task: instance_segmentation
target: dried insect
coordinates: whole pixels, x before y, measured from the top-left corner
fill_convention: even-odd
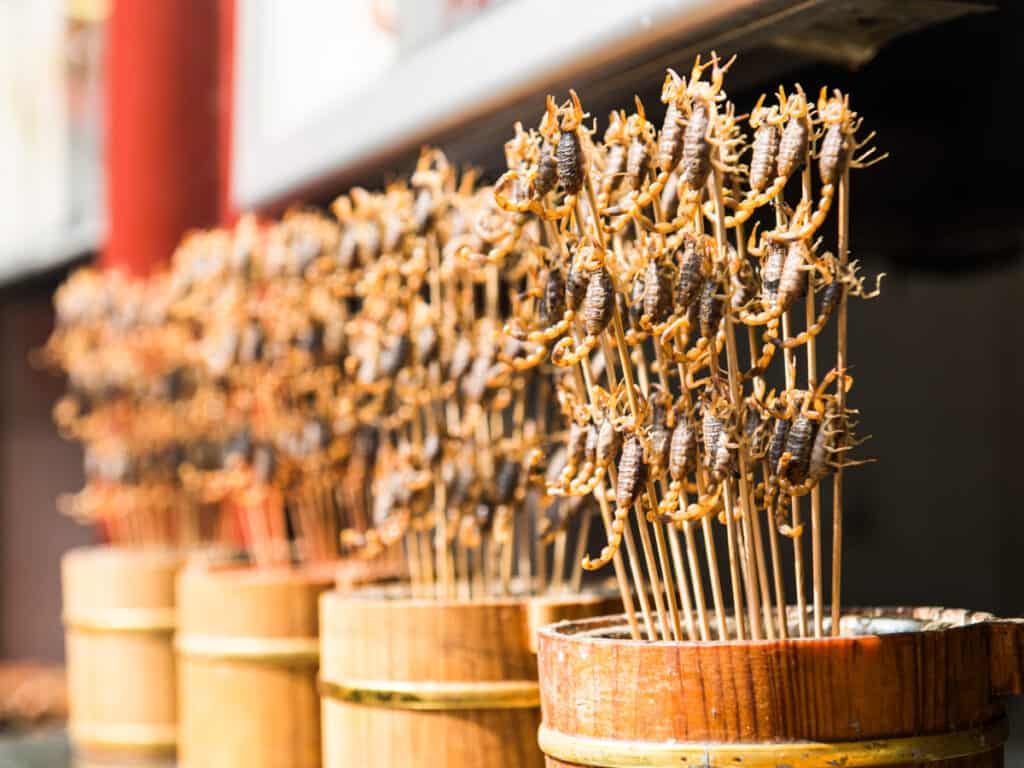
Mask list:
[[[582,464],[570,480],[567,492],[571,495],[587,495],[580,493],[579,489],[587,487],[593,478],[597,465],[597,449],[599,433],[597,428],[593,423],[589,423],[586,428],[586,435],[585,439]]]
[[[710,271],[710,262],[707,249],[703,247],[702,241],[694,236],[688,236],[684,241],[684,246],[681,253],[675,288],[675,296],[676,312],[684,314],[700,295],[706,274]]]
[[[782,108],[781,118],[786,121],[780,141],[777,160],[778,178],[787,180],[805,164],[809,150],[811,131],[811,108],[802,87],[797,83],[794,93],[787,96],[783,88],[779,88],[779,97]]]
[[[642,189],[632,189],[625,200],[614,206],[606,208],[605,213],[616,217],[607,227],[613,232],[621,231],[630,220],[643,221],[645,226],[654,226],[642,213],[645,208],[657,200],[679,162],[683,152],[683,125],[682,114],[689,109],[687,102],[688,96],[686,82],[670,69],[663,84],[661,99],[667,106],[666,112],[661,131],[658,137],[655,164],[659,171],[658,175]],[[698,78],[703,68],[694,68]],[[640,112],[642,108],[638,101],[638,114],[645,123]]]
[[[586,171],[583,150],[577,130],[584,116],[577,94],[570,89],[572,108],[563,115],[560,124],[560,136],[555,154],[558,180],[566,194],[570,196],[577,196],[582,188]]]
[[[639,438],[634,435],[626,440],[618,465],[616,492],[616,507],[608,544],[604,547],[596,560],[592,560],[588,555],[583,558],[582,567],[587,570],[598,570],[613,559],[620,546],[627,519],[630,511],[645,489],[648,473],[647,465],[644,459],[644,450]]]
[[[513,354],[508,356],[516,370],[524,370],[542,362],[547,353],[547,345],[567,331],[575,316],[575,308],[570,309],[567,305],[568,294],[564,277],[560,268],[553,264],[542,271],[537,281],[541,284],[539,290],[534,292],[540,297],[538,319],[541,327],[534,330],[524,329],[516,319],[504,326],[504,333],[515,339],[537,345],[535,349],[529,351],[525,359]]]
[[[595,466],[590,476],[585,483],[572,485],[571,491],[573,495],[581,496],[591,493],[603,479],[609,467],[613,465],[618,456],[622,441],[621,434],[615,426],[611,418],[605,417],[598,430],[595,451]]]
[[[609,116],[609,125],[604,135],[603,142],[606,148],[605,164],[599,189],[599,202],[602,207],[606,206],[608,199],[619,187],[623,183],[627,162],[627,149],[629,141],[626,131],[626,119],[624,111],[612,111]]]
[[[755,192],[764,192],[777,176],[777,163],[780,141],[780,127],[784,124],[784,120],[777,106],[763,107],[765,96],[762,95],[751,113],[750,124],[754,131],[754,136],[750,163],[749,178],[750,187]]]
[[[658,333],[660,326],[671,318],[673,311],[673,271],[671,265],[655,257],[649,260],[643,282],[644,289],[643,298],[643,313],[639,320],[640,326]]]
[[[525,181],[525,199],[513,200],[509,195],[509,189],[521,189],[522,172],[518,169],[510,169],[494,184],[493,195],[496,203],[503,211],[519,214],[530,212],[544,220],[563,220],[575,207],[577,196],[584,182],[586,165],[578,130],[585,116],[576,93],[570,90],[570,104],[557,109],[552,97],[548,96],[545,115],[540,128],[543,143],[540,151],[537,170],[527,173]],[[543,200],[555,186],[556,179],[566,193],[561,207],[548,208]],[[556,147],[552,153],[552,144]]]
[[[581,314],[586,335],[579,345],[572,349],[574,345],[571,336],[561,340],[552,351],[551,356],[552,362],[563,367],[576,365],[598,345],[601,335],[610,323],[615,309],[615,288],[610,274],[603,264],[598,262],[596,266],[589,269],[586,293],[582,303]]]
[[[824,125],[824,136],[819,154],[819,173],[822,183],[819,200],[814,212],[808,215],[806,223],[801,227],[783,235],[787,239],[807,239],[812,237],[825,221],[832,204],[837,186],[847,168],[862,168],[870,166],[885,159],[887,155],[868,159],[876,150],[872,146],[855,159],[853,153],[874,139],[874,132],[860,142],[856,141],[855,134],[861,124],[857,115],[849,109],[849,95],[843,95],[837,88],[831,98],[827,97],[827,87],[822,87],[817,106],[819,118]]]
[[[625,185],[628,190],[640,189],[650,169],[652,150],[656,135],[653,125],[647,121],[643,105],[639,98],[635,97],[636,112],[627,119],[624,133],[629,140],[629,145],[626,166]]]
[[[812,453],[817,433],[831,410],[827,400],[823,399],[823,394],[830,384],[842,375],[834,368],[822,380],[814,391],[801,394],[802,406],[793,419],[786,438],[784,449],[778,461],[777,473],[780,489],[789,496],[796,496],[808,494],[823,474],[820,464],[816,468],[815,477],[810,474]],[[849,378],[844,376],[843,386],[847,389],[850,384]],[[824,451],[825,445],[820,446],[820,450]],[[822,460],[819,454],[818,463]]]

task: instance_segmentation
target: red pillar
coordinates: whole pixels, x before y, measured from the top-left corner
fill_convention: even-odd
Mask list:
[[[100,262],[105,266],[114,266],[142,276],[169,259],[180,238],[188,229],[217,225],[223,200],[227,165],[221,154],[226,150],[223,106],[229,102],[220,95],[222,51],[222,3],[217,0],[115,0],[108,28],[106,155],[108,240]]]

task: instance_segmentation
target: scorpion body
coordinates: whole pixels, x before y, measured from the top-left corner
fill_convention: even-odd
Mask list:
[[[704,281],[705,258],[698,240],[694,237],[688,237],[685,241],[676,278],[675,291],[676,312],[685,313],[701,294]]]
[[[582,148],[579,137],[574,130],[561,132],[555,155],[557,163],[557,178],[563,189],[569,195],[577,195],[582,188],[585,170]]]
[[[755,130],[751,154],[749,173],[749,181],[751,189],[759,193],[765,191],[777,175],[777,159],[780,142],[780,135],[778,123],[770,117],[763,117],[758,120]],[[755,119],[752,115],[751,122],[754,125]],[[754,113],[760,108],[760,101]]]
[[[702,189],[711,171],[711,145],[708,139],[708,131],[710,123],[710,117],[708,105],[698,100],[693,104],[685,132],[682,156],[682,173],[681,182],[691,189],[698,190]]]
[[[584,327],[588,335],[597,336],[606,329],[611,321],[615,306],[613,302],[615,293],[611,275],[603,266],[591,271],[581,311]]]
[[[658,325],[666,321],[673,312],[673,287],[672,272],[670,266],[655,259],[651,259],[648,264],[643,282],[643,316],[640,321],[642,325],[650,324]]]
[[[801,89],[790,97],[785,106],[785,111],[787,118],[779,144],[777,159],[777,166],[779,177],[788,179],[803,166],[809,150],[810,132],[810,124],[807,118],[807,105]]]
[[[535,187],[537,194],[543,197],[553,191],[559,179],[558,163],[551,145],[548,141],[544,140],[541,145],[535,181]]]
[[[562,320],[566,311],[566,284],[560,269],[553,268],[547,271],[540,308],[539,318],[542,324],[547,326]]]
[[[667,99],[663,93],[663,100],[667,100],[667,107],[657,145],[656,162],[659,171],[667,175],[678,166],[683,154],[684,140],[683,122],[675,99]],[[671,83],[667,79],[666,88]]]
[[[644,490],[648,473],[642,444],[636,436],[631,436],[625,443],[619,462],[615,495],[616,507],[608,543],[602,550],[597,560],[592,560],[587,554],[582,564],[586,570],[595,570],[605,565],[612,560],[620,546],[629,512]]]
[[[710,342],[716,335],[723,316],[724,304],[721,285],[714,279],[705,280],[701,289],[700,300],[699,319],[701,335]]]
[[[565,283],[565,304],[568,309],[575,312],[580,309],[587,294],[588,286],[588,278],[585,271],[571,265]]]
[[[780,475],[791,484],[795,485],[803,482],[807,477],[809,469],[810,457],[815,434],[815,423],[806,413],[800,413],[793,421],[786,438],[785,449],[783,457],[788,457],[788,461],[780,457]]]

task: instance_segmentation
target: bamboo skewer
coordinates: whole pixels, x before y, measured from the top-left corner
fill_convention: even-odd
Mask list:
[[[739,410],[742,400],[739,379],[740,374],[732,314],[726,311],[724,319],[725,326],[729,392],[735,409]],[[725,211],[722,196],[722,169],[716,164],[712,168],[711,191],[715,206],[715,235],[718,246],[718,257],[721,264],[726,264],[726,244]],[[738,452],[740,503],[748,544],[752,536],[750,529],[752,516],[751,503],[748,494],[747,439],[741,427]],[[747,596],[752,639],[760,639],[759,619],[760,609],[758,593],[753,583],[755,568],[752,553],[747,546],[746,561],[750,577]],[[727,483],[726,488],[726,504],[727,524],[732,524],[732,515],[729,510],[731,490]],[[727,288],[727,302],[731,302],[731,280]],[[736,608],[738,628],[740,608],[737,601]],[[715,122],[716,110],[711,109],[712,123]],[[712,371],[717,367],[716,361],[712,360]]]
[[[842,556],[842,533],[843,511],[842,497],[843,485],[843,466],[840,460],[833,477],[833,531],[831,617],[832,624],[831,631],[832,636],[838,636],[840,631]],[[849,239],[850,173],[848,164],[843,173],[838,193],[839,200],[838,237],[839,262],[842,267],[848,263]],[[847,366],[847,292],[844,285],[841,292],[837,323],[837,349],[836,366],[839,371],[845,371]],[[840,377],[837,387],[838,408],[841,419],[845,419],[845,388]]]
[[[647,633],[650,639],[656,637],[648,600],[647,589],[638,565],[639,561],[631,529],[627,524],[623,532],[623,538],[632,568],[633,577]],[[624,573],[625,569],[621,553],[617,552],[612,560],[631,631],[636,637],[639,633],[632,600]],[[594,382],[589,363],[584,357],[574,369],[577,388],[585,393],[589,404],[593,409],[596,405],[594,394]],[[604,482],[598,482],[596,489],[596,495],[607,535],[611,535],[613,520],[608,504]],[[567,257],[568,249],[554,226],[549,222],[545,222],[546,231],[550,240],[557,244],[563,257]],[[580,341],[577,330],[573,327],[571,334],[575,345],[579,345]],[[615,482],[614,467],[608,467],[608,475],[614,488]],[[656,602],[660,594],[656,585],[653,590]],[[606,368],[610,371],[608,359],[606,357]],[[663,611],[659,608],[659,614],[663,616]]]
[[[669,522],[666,526],[671,559],[680,596],[682,611],[688,638],[692,640],[697,638],[697,631],[695,627],[693,603],[691,599],[689,579],[687,573],[682,550],[678,537],[678,530]],[[660,382],[667,392],[669,385],[664,357],[659,346],[655,344],[656,358]],[[641,391],[646,397],[649,393],[649,384],[646,365],[640,355],[640,362],[637,368],[638,375],[641,379]],[[703,614],[703,602],[699,601],[700,611],[697,619],[698,623],[706,624],[706,618]]]
[[[114,449],[145,466],[170,442],[210,442],[215,456],[131,483],[102,475],[88,487],[91,516],[121,540],[149,546],[170,538],[201,541],[211,534],[240,536],[254,563],[325,562],[346,551],[387,552],[406,562],[415,597],[477,600],[526,592],[577,592],[584,586],[583,569],[612,563],[632,637],[654,640],[771,639],[790,636],[785,555],[778,539],[791,528],[799,635],[825,634],[821,480],[833,465],[832,633],[838,633],[841,587],[843,467],[860,462],[832,459],[857,445],[847,421],[847,299],[868,294],[849,259],[849,168],[865,165],[853,156],[858,119],[842,93],[819,97],[817,119],[802,90],[751,113],[754,144],[750,166],[738,164],[746,137],[721,86],[730,65],[714,56],[684,80],[670,71],[662,91],[670,109],[659,133],[643,113],[616,112],[602,144],[593,140],[577,96],[558,107],[552,98],[537,131],[521,129],[506,146],[507,171],[493,187],[477,187],[475,173],[456,174],[439,151],[424,150],[410,185],[396,182],[381,194],[355,189],[332,205],[337,221],[309,212],[291,212],[278,224],[227,233],[180,259],[172,311],[152,322],[168,350],[129,347],[139,385],[76,368],[74,380],[97,381],[112,392],[185,392],[185,397],[100,395],[101,416],[67,413],[59,421],[95,443],[132,417],[152,427],[114,435]],[[810,396],[819,387],[816,336],[831,318],[835,286],[816,317],[813,279],[798,335],[788,311],[799,296],[799,277],[812,269],[839,283],[836,395]],[[100,321],[84,316],[80,348],[104,351],[102,331],[128,346],[154,329],[131,318],[148,297],[123,287],[124,308],[100,290]],[[831,211],[833,185],[838,193],[839,259],[817,255],[818,231]],[[592,494],[609,543],[596,561],[586,555],[595,513]],[[183,362],[173,345],[199,347],[185,362],[186,383],[164,387],[159,378]],[[775,229],[748,251],[743,222],[765,223],[774,205]],[[716,553],[716,515],[724,529],[729,583],[725,585]],[[800,203],[791,210],[784,187],[802,164]],[[747,327],[751,370],[741,369],[737,324]],[[810,495],[810,542],[801,539],[802,495]],[[785,395],[768,389],[780,357],[784,368]],[[808,612],[804,560],[809,544],[813,610]],[[798,388],[799,346],[806,346],[806,390]],[[821,194],[813,200],[811,158],[819,163]],[[270,449],[269,472],[251,450],[254,442]],[[849,153],[841,175],[836,146]],[[121,514],[95,509],[117,501]],[[208,267],[211,251],[225,260]]]
[[[805,595],[802,540],[802,535],[797,533],[801,530],[800,498],[794,495],[791,499],[791,523],[794,530],[793,543],[793,555],[800,637],[808,637],[806,596]],[[792,390],[795,386],[795,365],[792,360],[792,353],[788,350],[784,350],[787,389]],[[782,316],[782,332],[784,341],[790,339],[789,312],[784,312]]]
[[[636,504],[637,521],[659,617],[662,623],[663,637],[669,637],[669,625],[673,636],[677,641],[682,635],[671,572],[669,568],[664,533],[659,524],[654,524],[655,540],[671,625],[667,624],[664,606],[661,601],[660,588],[657,568],[654,564],[648,532],[640,504]],[[622,321],[617,304],[612,295],[612,324],[614,341],[617,349],[631,414],[636,424],[640,423],[640,414],[636,399],[635,386],[628,348],[625,341]],[[608,242],[598,214],[599,209],[589,173],[584,173],[583,186],[593,214],[592,219],[597,240],[604,253]],[[605,367],[610,385],[614,388],[614,360],[609,353],[607,341],[602,337],[602,348],[605,359]],[[653,511],[657,509],[657,500],[652,483],[647,480],[647,502]],[[583,231],[582,207],[577,200],[576,210],[577,224],[582,235]]]

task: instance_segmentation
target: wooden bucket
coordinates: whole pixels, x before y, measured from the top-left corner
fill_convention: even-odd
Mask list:
[[[320,763],[320,715],[316,684],[319,653],[317,596],[331,585],[334,575],[331,570],[194,567],[183,569],[178,580],[179,631],[175,643],[178,654],[180,705],[179,765],[183,768],[308,768]]]
[[[596,615],[622,606],[618,599],[585,595],[496,598],[478,602],[409,599],[406,591],[374,589],[346,595],[331,591],[320,597],[322,651],[321,682],[324,737],[324,765],[328,768],[396,768],[484,766],[491,768],[530,768],[544,764],[535,739],[540,720],[535,637],[537,628],[552,621]]]
[[[637,642],[629,639],[620,616],[556,624],[540,631],[539,664],[543,721],[538,738],[549,768],[596,766],[603,768],[705,766],[717,768],[860,768],[868,766],[929,766],[933,768],[991,768],[1002,765],[1007,728],[1001,696],[1020,693],[1024,667],[1024,623],[996,620],[987,614],[932,608],[854,610],[843,617],[841,638],[737,642]]]
[[[173,753],[177,739],[175,656],[172,641],[175,624],[174,580],[181,561],[177,552],[158,550],[99,547],[70,550],[63,556],[61,564],[69,709],[69,733],[76,750],[90,756],[116,754],[148,760]]]

